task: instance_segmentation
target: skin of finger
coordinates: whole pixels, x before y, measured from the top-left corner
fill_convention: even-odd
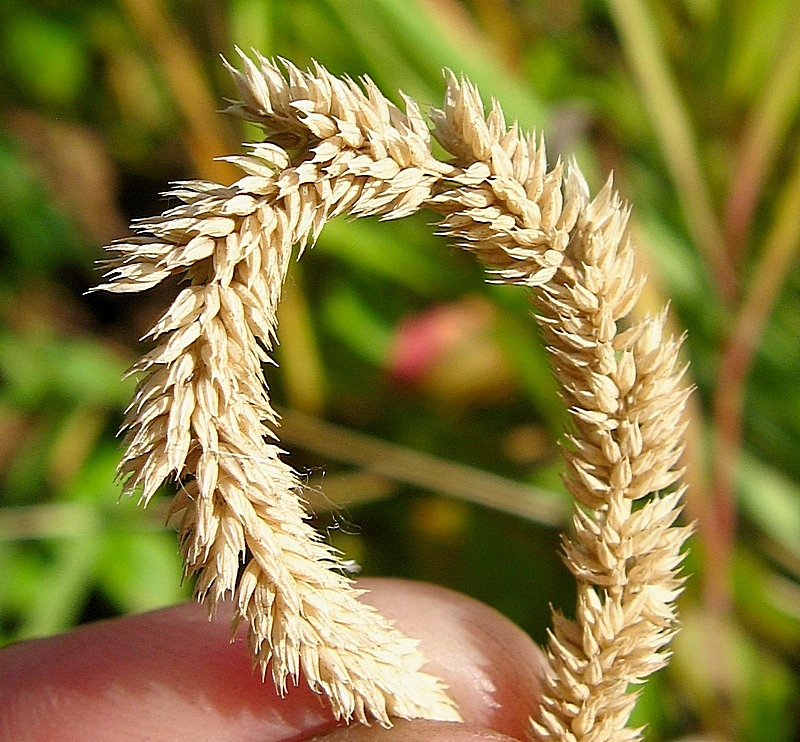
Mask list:
[[[369,602],[385,615],[395,618],[397,624],[406,634],[420,639],[420,647],[427,660],[425,671],[444,679],[464,721],[473,726],[495,731],[517,739],[527,738],[530,734],[530,717],[536,714],[541,698],[541,679],[546,665],[542,651],[518,626],[487,605],[463,595],[429,583],[379,579],[364,581],[371,591],[361,599]]]
[[[241,635],[231,644],[230,624],[221,611],[218,620],[210,622],[204,607],[191,603],[172,608],[91,624],[64,635],[22,643],[0,651],[0,738],[19,742],[104,740],[111,742],[126,740],[294,740],[335,726],[335,720],[320,698],[302,682],[281,700],[270,681],[262,684],[259,673],[251,671],[251,656]]]
[[[312,738],[309,742],[430,742],[434,740],[438,742],[514,742],[513,738],[501,733],[470,724],[417,720],[413,721],[399,720],[389,729],[353,725],[338,728],[321,736]]]
[[[203,607],[190,604],[90,625],[65,635],[15,645],[0,652],[0,734],[20,742],[29,740],[140,739],[213,739],[300,740],[337,726],[325,703],[302,682],[281,700],[270,682],[262,684],[259,675],[250,671],[250,655],[241,635],[231,644],[228,620],[208,621]],[[527,670],[510,671],[509,658],[537,657],[531,642],[521,653],[520,630],[480,603],[439,588],[418,583],[379,580],[362,583],[370,592],[364,597],[397,621],[399,628],[422,639],[422,647],[431,661],[426,670],[443,675],[468,722],[520,738],[537,697],[536,675],[526,661]],[[367,733],[383,733],[374,726]]]

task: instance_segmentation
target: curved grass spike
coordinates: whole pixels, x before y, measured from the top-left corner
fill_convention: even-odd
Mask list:
[[[567,484],[576,501],[573,534],[564,539],[565,558],[580,587],[575,620],[556,612],[548,649],[550,669],[542,708],[531,709],[533,738],[568,740],[629,740],[640,734],[625,727],[636,697],[628,690],[666,662],[665,647],[675,629],[681,549],[689,529],[674,526],[682,495],[678,465],[684,429],[681,416],[687,394],[677,360],[680,342],[663,338],[664,314],[632,325],[626,319],[640,291],[627,224],[628,210],[608,183],[593,200],[576,165],[547,167],[543,143],[507,124],[496,102],[487,115],[477,91],[469,82],[449,74],[445,106],[431,113],[432,131],[414,101],[405,97],[405,113],[384,98],[372,82],[336,78],[317,64],[312,71],[241,54],[243,69],[230,68],[241,97],[230,110],[261,127],[265,138],[231,160],[243,176],[229,187],[203,181],[181,182],[170,194],[179,204],[160,216],[134,224],[134,236],[114,244],[103,290],[141,291],[177,274],[187,283],[148,335],[154,346],[134,368],[141,378],[125,422],[127,448],[119,468],[127,492],[139,491],[145,504],[165,480],[179,484],[171,511],[178,516],[186,569],[210,611],[227,596],[235,600],[237,622],[245,621],[254,661],[282,693],[301,673],[313,689],[327,696],[337,717],[390,725],[390,717],[460,718],[442,683],[421,670],[424,660],[414,643],[364,603],[333,552],[308,525],[297,474],[283,461],[276,435],[279,427],[262,373],[276,335],[276,308],[293,249],[313,243],[326,221],[340,214],[399,218],[425,207],[441,215],[441,231],[484,262],[491,280],[530,287],[573,425],[564,445]],[[432,135],[452,157],[441,162],[431,152]]]

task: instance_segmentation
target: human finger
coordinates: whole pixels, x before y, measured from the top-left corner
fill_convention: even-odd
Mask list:
[[[242,636],[230,643],[228,620],[208,621],[203,607],[188,605],[87,625],[65,635],[13,645],[0,653],[0,724],[17,740],[132,739],[223,739],[297,740],[330,730],[337,724],[323,699],[311,692],[302,680],[281,699],[270,684],[251,671],[250,657]],[[363,581],[370,592],[364,598],[393,618],[404,632],[421,638],[422,650],[431,661],[425,670],[443,676],[467,721],[518,737],[538,697],[536,649],[518,628],[484,605],[441,588],[396,580]]]

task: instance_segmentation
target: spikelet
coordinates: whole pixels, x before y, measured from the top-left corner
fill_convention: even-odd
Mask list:
[[[182,182],[170,193],[180,203],[160,216],[134,224],[135,236],[114,244],[103,290],[141,292],[176,274],[188,283],[148,335],[155,345],[134,368],[141,378],[125,422],[126,452],[119,468],[128,492],[139,491],[145,504],[166,480],[179,484],[171,511],[178,516],[187,573],[196,577],[197,593],[210,607],[232,595],[257,664],[282,693],[302,674],[311,686],[328,697],[336,717],[390,725],[390,716],[452,720],[460,718],[442,683],[422,671],[424,660],[414,643],[357,598],[361,592],[342,574],[338,557],[308,525],[296,473],[283,462],[277,439],[278,425],[262,372],[275,340],[277,306],[292,251],[312,245],[327,220],[341,214],[398,218],[427,207],[441,216],[440,231],[482,260],[493,281],[529,286],[573,424],[564,446],[567,485],[576,501],[573,537],[564,539],[565,558],[580,587],[575,620],[556,613],[548,649],[550,665],[542,709],[533,709],[532,735],[543,740],[637,740],[639,731],[625,728],[636,697],[627,690],[667,662],[664,649],[675,629],[681,550],[689,529],[673,525],[681,509],[678,461],[684,429],[681,417],[687,394],[677,361],[680,341],[663,339],[665,314],[631,326],[624,324],[640,292],[627,225],[628,210],[608,183],[592,201],[577,165],[548,167],[543,143],[507,124],[496,102],[486,115],[478,92],[468,81],[449,75],[444,108],[431,112],[432,133],[415,102],[405,97],[405,112],[388,102],[372,82],[335,78],[319,65],[308,71],[241,54],[242,70],[229,66],[241,98],[230,110],[263,128],[264,141],[250,145],[247,154],[227,158],[243,172],[240,180],[226,187],[203,181]],[[453,159],[443,163],[431,153],[432,134]]]

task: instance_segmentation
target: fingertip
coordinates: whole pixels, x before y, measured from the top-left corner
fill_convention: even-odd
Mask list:
[[[428,662],[423,670],[443,678],[465,722],[486,729],[494,730],[514,738],[526,738],[530,733],[530,718],[536,714],[541,698],[541,679],[546,663],[543,652],[522,629],[491,607],[464,595],[433,584],[392,579],[361,580],[359,586],[370,590],[363,598],[395,621],[398,627],[408,635],[420,639],[420,647]]]
[[[210,622],[204,608],[196,604],[186,605],[89,625],[67,634],[9,647],[0,652],[0,724],[16,741],[39,740],[129,739],[132,732],[141,739],[241,739],[300,740],[338,727],[324,699],[313,693],[302,679],[283,698],[251,668],[251,656],[241,633],[231,642],[229,609]],[[421,649],[429,661],[423,670],[444,678],[467,726],[436,727],[445,739],[471,739],[463,734],[483,734],[473,739],[525,738],[539,702],[539,674],[543,665],[542,655],[525,633],[494,610],[474,600],[434,585],[396,580],[366,580],[359,584],[370,590],[363,599],[373,604],[410,636],[420,639]],[[413,727],[399,721],[394,740],[420,738],[431,723],[417,721]],[[355,725],[335,730],[337,734],[370,734]],[[377,726],[370,733],[382,733]]]
[[[170,608],[91,624],[64,635],[22,643],[0,652],[0,676],[11,679],[0,688],[0,728],[14,731],[10,738],[20,742],[45,739],[62,741],[100,739],[110,742],[135,738],[158,740],[221,739],[287,739],[332,728],[336,723],[328,707],[303,683],[280,699],[271,682],[262,683],[259,673],[253,672],[250,653],[240,637],[231,642],[230,623],[222,610],[216,621],[209,621],[204,607],[190,603]]]
[[[434,740],[441,742],[514,742],[513,738],[499,732],[470,724],[417,720],[413,721],[399,720],[392,728],[368,727],[357,725],[336,728],[332,731],[311,738],[308,742],[430,742]]]

